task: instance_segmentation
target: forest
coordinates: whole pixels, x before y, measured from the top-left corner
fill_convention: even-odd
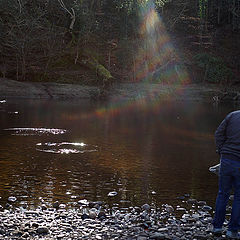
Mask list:
[[[88,0],[0,0],[0,77],[21,81],[52,81],[61,83],[96,84],[104,85],[108,82],[121,81],[141,81],[147,79],[154,82],[165,82],[174,81],[167,78],[166,70],[174,66],[174,69],[182,68],[187,70],[193,82],[205,82],[231,85],[239,83],[240,64],[239,51],[240,37],[240,0]],[[144,72],[139,73],[142,68]]]

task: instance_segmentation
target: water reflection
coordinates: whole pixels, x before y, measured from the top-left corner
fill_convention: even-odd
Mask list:
[[[91,146],[84,143],[83,142],[79,143],[64,142],[58,143],[53,143],[50,142],[46,143],[37,143],[36,146],[37,146],[36,150],[39,151],[49,153],[65,154],[69,154],[74,153],[74,154],[81,153],[88,153],[97,151],[97,146]]]
[[[164,203],[175,203],[177,196],[189,193],[193,197],[213,203],[215,199],[217,188],[217,177],[209,172],[208,168],[219,161],[215,151],[213,133],[227,112],[234,110],[233,106],[218,105],[218,109],[211,105],[203,103],[167,102],[161,105],[142,108],[140,105],[117,112],[107,112],[103,115],[96,114],[97,105],[86,102],[22,101],[7,101],[6,111],[17,110],[22,113],[14,117],[4,112],[0,112],[0,197],[0,203],[4,204],[9,196],[16,196],[19,202],[37,206],[43,200],[50,202],[56,200],[66,203],[71,204],[82,199],[106,201],[110,204],[114,202],[121,205],[140,204],[147,202]],[[30,135],[10,135],[17,132],[29,134]],[[103,105],[104,109],[111,107],[111,103]],[[48,151],[55,150],[58,154],[48,154]],[[107,196],[111,192],[118,192],[112,197]],[[60,154],[61,153],[74,153],[79,150],[79,154]]]
[[[12,135],[26,136],[35,135],[52,134],[54,135],[63,134],[67,131],[63,129],[59,129],[51,128],[52,129],[44,128],[8,128],[3,130],[7,131],[11,131],[13,132]]]

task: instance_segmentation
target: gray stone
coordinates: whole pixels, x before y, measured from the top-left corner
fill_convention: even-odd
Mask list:
[[[202,208],[203,211],[211,211],[212,209],[213,208],[207,205],[204,205]]]
[[[115,191],[110,192],[108,193],[108,197],[113,197],[117,195],[118,193]]]
[[[193,237],[200,240],[203,239],[209,239],[209,236],[205,234],[194,234]]]
[[[160,233],[154,233],[150,235],[150,239],[160,240],[161,239],[166,239],[166,236],[164,234]]]
[[[161,233],[163,232],[167,232],[168,230],[168,228],[158,228],[157,231]]]
[[[33,222],[32,225],[33,228],[38,228],[39,226],[39,224],[35,222]]]
[[[46,227],[40,227],[37,229],[37,233],[41,234],[45,234],[49,233],[49,229]]]
[[[106,217],[106,216],[105,212],[101,211],[98,213],[98,218],[101,219],[107,218]]]
[[[58,201],[57,201],[53,203],[53,208],[59,208],[59,204],[60,205]]]
[[[202,206],[206,205],[206,202],[205,201],[199,201],[196,203],[200,206]]]
[[[8,199],[8,201],[12,203],[17,201],[17,198],[13,196],[10,196]]]
[[[42,210],[47,210],[47,206],[44,204],[41,206]]]
[[[146,211],[150,210],[150,205],[148,204],[144,204],[144,206],[143,204],[141,208]]]
[[[149,238],[144,236],[143,236],[139,236],[138,235],[137,240],[147,240]]]
[[[29,239],[30,235],[27,231],[26,233],[23,234],[22,237],[23,238]]]
[[[174,211],[174,208],[170,205],[166,205],[165,210],[169,213]]]
[[[195,199],[188,199],[187,202],[189,204],[193,204],[197,203],[197,200]]]

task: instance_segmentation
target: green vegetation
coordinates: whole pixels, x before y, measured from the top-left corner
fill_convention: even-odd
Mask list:
[[[213,49],[219,41],[219,29],[225,34],[225,27],[229,28],[231,33],[237,34],[240,27],[240,0],[231,0],[227,1],[221,0],[158,0],[57,0],[53,1],[43,0],[0,0],[0,76],[23,81],[54,81],[96,84],[111,79],[136,79],[136,65],[136,55],[140,47],[144,42],[144,37],[141,32],[143,22],[150,10],[154,9],[163,21],[167,31],[174,35],[180,35],[180,37],[196,37],[200,48],[191,50],[193,55],[205,48],[207,43]],[[214,55],[218,56],[217,50],[211,58],[207,58],[207,62],[204,67],[200,66],[203,59],[196,57],[196,62],[206,74],[205,79],[212,82],[221,82],[231,78],[230,70],[218,58],[214,58]],[[231,68],[237,68],[239,62],[233,62]],[[203,42],[206,38],[211,39],[210,43]],[[239,34],[231,37],[239,40]],[[188,48],[193,42],[186,42]],[[184,46],[181,51],[187,51]],[[224,46],[221,50],[224,56]],[[237,40],[235,46],[239,46]]]
[[[206,53],[199,53],[201,54],[197,54],[194,58],[195,61],[197,66],[203,69],[204,73],[204,80],[214,83],[228,83],[231,79],[233,75],[233,73],[229,67],[227,67],[223,60],[221,58],[212,56],[210,54]]]

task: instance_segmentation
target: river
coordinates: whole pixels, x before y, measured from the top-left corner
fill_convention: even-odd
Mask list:
[[[217,176],[208,171],[209,167],[219,162],[218,156],[215,152],[214,132],[225,115],[236,108],[233,104],[223,104],[215,105],[211,103],[185,101],[141,102],[131,102],[127,101],[99,103],[88,101],[26,100],[10,100],[0,103],[0,204],[4,206],[9,196],[16,196],[18,205],[24,204],[30,207],[38,206],[44,200],[50,204],[57,200],[70,206],[74,206],[81,199],[104,202],[121,206],[139,205],[145,203],[152,203],[159,204],[164,203],[177,204],[177,198],[189,193],[192,198],[207,201],[210,205],[214,205],[217,189]]]

